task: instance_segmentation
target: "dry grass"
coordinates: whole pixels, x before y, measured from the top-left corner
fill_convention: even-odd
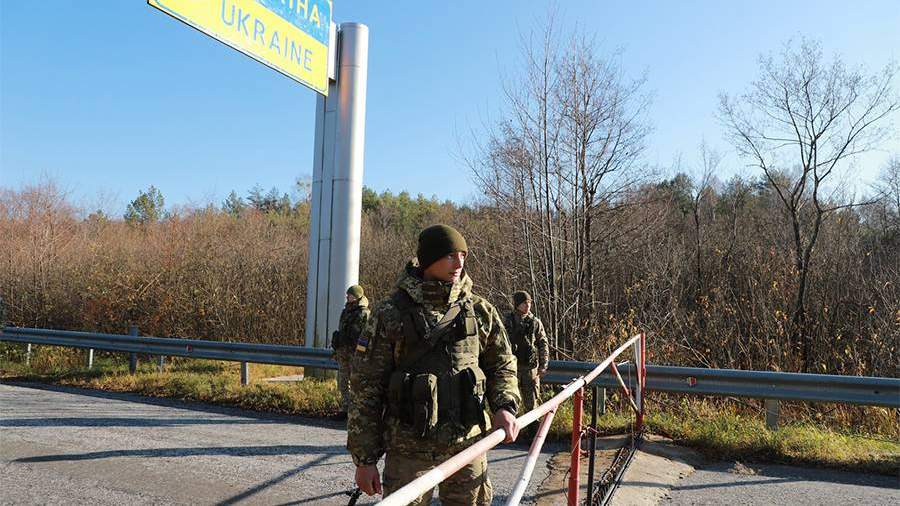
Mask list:
[[[263,378],[299,374],[303,369],[251,363],[251,378],[257,379],[248,386],[241,386],[239,363],[186,359],[174,359],[168,363],[165,372],[158,372],[154,363],[142,362],[136,374],[128,374],[127,365],[115,360],[103,359],[97,361],[93,369],[61,367],[39,362],[34,368],[4,361],[0,363],[0,375],[5,378],[56,383],[62,385],[118,392],[126,392],[155,397],[167,397],[236,407],[256,411],[317,417],[329,415],[338,410],[340,398],[333,380],[321,381],[309,378],[299,382],[273,383],[262,381]]]
[[[307,218],[303,212],[286,216],[250,213],[238,219],[219,212],[201,210],[146,226],[132,226],[121,221],[93,218],[78,220],[76,211],[65,202],[65,196],[51,185],[28,189],[16,194],[0,194],[0,279],[4,280],[0,295],[5,303],[7,321],[20,326],[126,333],[128,324],[136,324],[143,335],[192,337],[203,339],[302,344],[305,309]]]
[[[759,417],[720,410],[708,413],[690,411],[658,413],[649,417],[649,428],[654,432],[671,438],[677,443],[698,449],[710,457],[725,460],[758,461],[831,467],[839,469],[897,475],[900,471],[900,440],[879,438],[869,435],[839,433],[823,425],[797,422],[786,424],[773,431],[766,429],[764,420]]]

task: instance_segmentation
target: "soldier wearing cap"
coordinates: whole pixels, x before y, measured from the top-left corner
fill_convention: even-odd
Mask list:
[[[332,418],[339,420],[346,420],[349,403],[349,380],[354,349],[360,335],[369,317],[368,301],[361,286],[355,285],[349,287],[346,293],[346,304],[340,316],[339,329],[332,334],[332,346],[335,358],[339,365],[337,383],[342,398],[341,411]]]
[[[516,380],[516,366],[499,312],[485,299],[473,293],[473,282],[464,269],[468,248],[464,236],[448,225],[433,225],[419,234],[416,259],[411,260],[402,272],[392,296],[376,306],[357,344],[351,376],[351,401],[348,423],[348,448],[356,465],[356,484],[369,495],[383,493],[385,497],[467,447],[492,428],[505,428],[508,442],[515,440],[519,430],[515,417],[520,402]],[[491,504],[493,490],[487,475],[486,459],[483,455],[438,485],[442,504]],[[412,504],[429,504],[433,491],[427,491]],[[383,454],[385,458],[383,477],[375,466]]]
[[[513,310],[507,314],[504,320],[504,325],[507,331],[513,352],[517,359],[518,382],[522,400],[522,413],[530,411],[538,405],[540,397],[540,378],[546,371],[548,365],[549,355],[548,339],[541,320],[531,313],[532,299],[529,293],[525,291],[518,291],[513,294]]]

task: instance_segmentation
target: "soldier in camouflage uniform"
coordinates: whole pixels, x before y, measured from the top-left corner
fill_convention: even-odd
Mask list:
[[[505,428],[509,443],[519,434],[515,416],[519,403],[515,361],[499,314],[488,301],[472,293],[473,283],[463,268],[468,248],[462,235],[450,226],[436,224],[420,232],[417,257],[406,265],[391,298],[377,305],[358,342],[351,377],[351,403],[348,424],[348,448],[356,465],[356,484],[369,495],[382,494],[382,484],[376,464],[384,453],[383,494],[387,496],[473,443],[491,428]],[[492,490],[486,471],[486,458],[482,456],[445,480],[438,488],[442,504],[491,504]],[[429,504],[433,491],[426,492],[413,504]]]
[[[533,409],[539,404],[540,378],[547,370],[549,355],[548,340],[541,320],[531,313],[532,298],[526,291],[518,291],[513,294],[513,311],[505,316],[504,325],[507,331],[513,352],[517,359],[518,382],[522,400],[521,410],[523,414]]]
[[[369,317],[368,301],[361,286],[353,285],[346,291],[346,304],[341,314],[339,322],[339,329],[332,335],[332,346],[335,358],[339,365],[337,380],[338,387],[342,398],[341,411],[332,418],[339,420],[346,420],[349,403],[349,380],[351,369],[351,363],[356,343]]]

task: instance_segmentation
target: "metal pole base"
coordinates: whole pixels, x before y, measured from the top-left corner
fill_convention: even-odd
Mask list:
[[[779,421],[779,414],[780,408],[778,400],[770,399],[765,399],[766,419],[766,427],[770,430],[777,430]]]
[[[130,353],[129,360],[129,370],[130,374],[135,374],[137,369],[138,361],[137,353]],[[131,325],[129,329],[129,334],[132,336],[139,336],[139,331],[137,325]]]
[[[248,362],[241,362],[241,386],[245,386],[249,385],[250,381],[250,377],[249,364]]]
[[[325,380],[337,379],[337,371],[328,369],[314,368],[304,368],[304,378],[311,378],[324,381]]]

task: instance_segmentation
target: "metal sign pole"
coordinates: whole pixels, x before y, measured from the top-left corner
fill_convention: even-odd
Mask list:
[[[338,84],[332,78],[329,82],[329,91],[330,101],[327,96],[317,95],[316,110],[316,120],[309,234],[305,338],[305,346],[312,348],[323,348],[326,344],[325,333],[327,329],[324,324],[327,318],[321,308],[327,308],[327,284],[331,247],[332,169],[334,162],[335,125],[337,113],[336,99]],[[335,35],[330,45],[335,46],[338,40],[335,31]]]
[[[314,167],[308,263],[306,341],[306,347],[325,348],[330,345],[330,335],[337,329],[346,289],[358,281],[362,183],[364,164],[365,109],[366,101],[368,49],[368,29],[366,25],[355,23],[343,23],[337,32],[332,44],[335,54],[335,80],[330,83],[328,97],[318,96],[317,103]]]
[[[331,248],[327,330],[326,339],[329,343],[333,331],[337,330],[340,315],[345,303],[345,294],[348,287],[358,283],[360,246],[366,103],[368,44],[368,26],[357,23],[344,23],[340,25],[338,71],[337,114],[332,192],[331,231],[332,237]]]

